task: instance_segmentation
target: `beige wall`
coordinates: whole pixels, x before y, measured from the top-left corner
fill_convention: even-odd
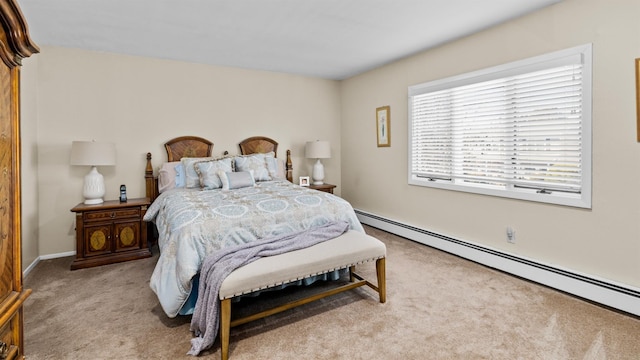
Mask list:
[[[544,263],[633,286],[640,287],[640,180],[640,144],[636,142],[636,124],[634,58],[640,57],[640,20],[640,3],[636,0],[567,0],[536,13],[355,77],[342,82],[342,194],[355,208],[411,225],[467,241],[476,243]],[[407,86],[501,64],[586,43],[593,43],[593,207],[587,210],[407,185]],[[391,105],[391,148],[376,148],[375,107]],[[507,244],[505,232],[508,225],[516,230],[516,244]]]
[[[309,140],[322,139],[331,141],[333,157],[325,161],[327,182],[340,184],[340,103],[338,82],[283,74],[203,65],[44,46],[38,55],[37,64],[23,70],[37,73],[37,102],[30,98],[22,105],[32,113],[37,113],[37,167],[27,169],[38,178],[37,213],[33,208],[34,204],[25,204],[25,213],[38,214],[39,256],[75,251],[74,216],[69,210],[83,200],[81,190],[84,176],[90,168],[69,165],[70,144],[74,140],[90,140],[116,142],[118,164],[114,167],[100,167],[107,189],[106,199],[117,199],[120,184],[126,184],[129,198],[144,196],[145,153],[152,152],[156,169],[166,157],[162,144],[173,137],[187,135],[201,136],[214,142],[214,154],[218,155],[227,150],[232,153],[238,153],[237,143],[247,137],[259,135],[272,137],[279,142],[279,155],[284,157],[286,149],[293,150],[294,178],[310,174],[313,161],[304,159],[304,143]]]

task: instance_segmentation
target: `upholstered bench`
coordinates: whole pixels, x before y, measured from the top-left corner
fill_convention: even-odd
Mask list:
[[[220,326],[221,356],[223,360],[228,360],[229,340],[230,328],[271,315],[332,295],[366,285],[378,292],[381,304],[386,301],[385,267],[386,247],[381,241],[369,235],[354,231],[349,231],[339,237],[302,249],[275,256],[262,258],[235,270],[224,280],[219,291],[220,307]],[[235,297],[252,292],[269,288],[343,268],[349,268],[350,282],[344,285],[332,288],[323,292],[245,317],[231,321],[231,300]],[[376,260],[377,286],[355,273],[355,265],[363,263]]]

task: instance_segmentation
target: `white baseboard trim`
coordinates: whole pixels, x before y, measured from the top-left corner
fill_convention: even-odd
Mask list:
[[[362,223],[444,251],[479,263],[559,290],[633,315],[640,316],[640,289],[608,280],[541,263],[533,260],[520,257],[484,246],[452,238],[445,236],[356,209],[356,215]]]
[[[23,278],[27,276],[39,262],[40,261],[40,257],[37,257],[23,272]]]
[[[26,277],[41,260],[45,260],[58,258],[77,255],[75,251],[69,251],[71,252],[67,252],[54,254],[43,255],[36,258],[23,272],[23,278]]]
[[[64,257],[72,256],[76,255],[76,251],[70,251],[68,252],[60,253],[44,255],[40,256],[39,258],[42,260],[54,259]]]

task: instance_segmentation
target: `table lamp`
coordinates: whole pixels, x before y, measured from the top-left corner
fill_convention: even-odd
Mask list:
[[[84,178],[83,195],[85,199],[83,203],[88,205],[103,203],[103,197],[105,193],[104,177],[97,171],[97,166],[114,166],[116,161],[116,152],[114,143],[103,143],[92,141],[73,141],[71,149],[70,165],[91,166],[91,170]]]
[[[324,178],[324,167],[320,159],[327,158],[331,157],[330,147],[330,143],[327,141],[316,140],[307,142],[305,148],[305,152],[306,158],[317,159],[317,161],[313,167],[312,177],[314,185],[322,185]]]

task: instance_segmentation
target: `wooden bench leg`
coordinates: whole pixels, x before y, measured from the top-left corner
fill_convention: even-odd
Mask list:
[[[221,301],[220,306],[220,329],[221,351],[221,360],[228,360],[229,347],[230,337],[231,299],[226,299]]]
[[[287,310],[325,297],[366,285],[376,290],[379,294],[380,303],[386,303],[386,265],[385,258],[376,259],[377,286],[367,280],[363,279],[359,274],[355,273],[355,266],[349,266],[350,284],[347,284],[282,305],[255,314],[231,321],[231,299],[220,300],[220,328],[219,333],[221,344],[221,360],[229,360],[230,327],[236,326]]]
[[[376,270],[377,274],[378,288],[380,303],[386,303],[386,262],[384,257],[380,259],[376,260]]]

